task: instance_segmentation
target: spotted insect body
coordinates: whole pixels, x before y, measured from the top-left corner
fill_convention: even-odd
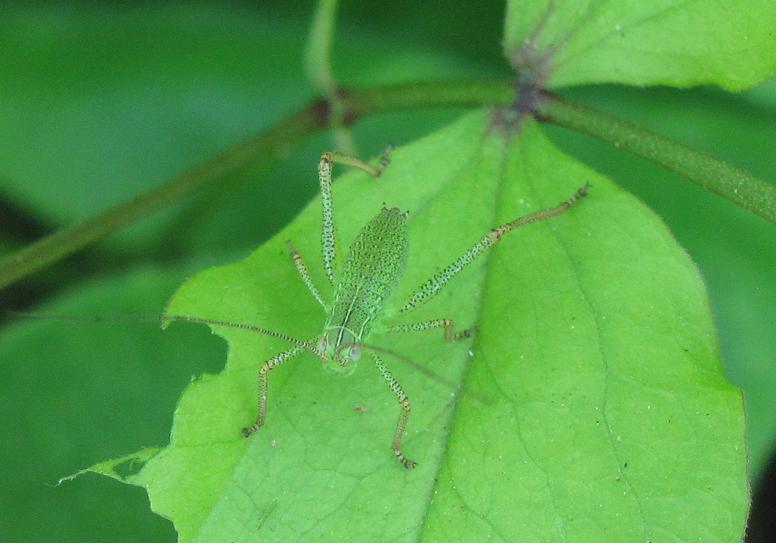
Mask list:
[[[383,207],[379,214],[367,223],[353,241],[343,267],[342,276],[336,286],[333,304],[326,321],[323,333],[328,358],[335,361],[337,353],[347,347],[350,360],[355,360],[359,357],[358,343],[366,339],[385,301],[390,295],[404,271],[408,249],[407,215],[396,208]]]

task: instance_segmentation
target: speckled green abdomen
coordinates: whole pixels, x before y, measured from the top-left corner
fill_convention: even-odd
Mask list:
[[[337,284],[333,306],[326,324],[325,332],[329,337],[329,341],[335,349],[341,344],[358,341],[367,336],[372,322],[404,271],[408,247],[407,215],[396,208],[383,208],[379,214],[365,225],[351,245],[344,267],[341,281]]]

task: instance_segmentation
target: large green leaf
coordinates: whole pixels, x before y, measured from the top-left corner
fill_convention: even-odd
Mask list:
[[[776,341],[772,333],[776,325],[776,277],[772,268],[776,257],[776,229],[770,224],[667,171],[654,164],[634,158],[607,143],[550,125],[546,127],[549,136],[574,156],[613,178],[624,188],[635,193],[666,222],[673,234],[700,268],[711,300],[726,374],[729,380],[744,390],[749,442],[748,446],[750,478],[756,481],[773,449],[776,426],[773,407],[776,403]],[[767,179],[776,171],[776,154],[774,146],[774,120],[776,116],[776,89],[772,83],[736,97],[710,88],[689,92],[666,88],[648,89],[597,86],[568,89],[569,98],[584,103],[594,103],[615,115],[693,146]],[[759,96],[769,90],[770,103]]]
[[[594,185],[590,196],[567,214],[510,235],[487,257],[452,282],[447,291],[416,312],[412,320],[447,316],[462,325],[480,326],[473,344],[448,344],[436,332],[399,337],[377,334],[371,341],[392,347],[470,391],[460,397],[448,387],[390,359],[386,359],[414,402],[404,450],[420,464],[414,471],[402,470],[388,447],[399,408],[378,373],[366,362],[350,377],[328,374],[307,354],[271,372],[268,423],[255,437],[243,440],[238,431],[255,416],[257,364],[288,346],[241,330],[213,327],[230,344],[226,370],[191,383],[179,402],[169,446],[159,452],[142,451],[130,473],[131,455],[92,469],[147,488],[153,509],[173,521],[182,540],[271,539],[294,540],[521,539],[738,539],[743,533],[748,497],[742,396],[723,378],[705,291],[694,266],[653,213],[606,179],[558,151],[531,121],[517,128],[490,123],[490,115],[477,112],[420,141],[395,151],[393,162],[378,181],[350,172],[335,182],[335,204],[341,237],[347,244],[384,201],[410,211],[410,254],[406,273],[386,311],[386,322],[408,322],[410,318],[395,319],[397,303],[438,268],[460,254],[492,225],[565,199],[585,181]],[[255,323],[307,339],[320,332],[324,315],[299,280],[284,246],[290,238],[307,258],[314,280],[323,287],[324,275],[319,265],[319,201],[314,201],[286,228],[243,262],[202,272],[183,285],[169,305],[171,313]]]
[[[776,69],[776,35],[773,31],[773,22],[776,18],[776,4],[769,0],[700,1],[686,0],[664,0],[645,2],[641,0],[509,0],[505,25],[505,53],[515,68],[537,70],[539,78],[547,78],[547,86],[554,87],[606,82],[639,85],[666,85],[682,87],[713,83],[729,90],[738,90],[751,86],[772,76]]]

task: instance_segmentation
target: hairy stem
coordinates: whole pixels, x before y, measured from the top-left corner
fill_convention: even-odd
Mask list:
[[[749,173],[676,141],[595,110],[589,109],[548,94],[538,107],[539,119],[594,136],[643,157],[683,176],[705,188],[772,222],[776,222],[776,186]]]

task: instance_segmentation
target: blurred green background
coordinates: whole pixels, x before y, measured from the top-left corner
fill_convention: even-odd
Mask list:
[[[316,192],[315,164],[318,153],[333,146],[330,133],[307,138],[279,159],[250,166],[203,193],[196,194],[0,294],[0,306],[56,315],[108,316],[102,322],[6,320],[0,324],[0,466],[0,540],[174,540],[172,524],[150,513],[144,491],[90,475],[55,488],[57,479],[95,462],[149,445],[166,445],[176,400],[191,376],[221,369],[226,346],[202,327],[177,325],[163,334],[154,323],[115,315],[156,316],[178,284],[201,268],[241,258],[286,223]],[[304,78],[301,57],[314,3],[285,1],[214,4],[124,3],[18,4],[0,9],[0,256],[59,226],[78,222],[127,199],[247,137],[305,104],[316,94]],[[774,226],[647,162],[596,140],[555,127],[546,127],[554,142],[638,195],[662,217],[698,265],[710,291],[726,374],[745,391],[748,418],[751,478],[756,481],[775,443]],[[463,77],[510,77],[510,69],[501,54],[503,3],[452,3],[439,7],[416,1],[342,2],[334,53],[334,72],[344,86]],[[570,98],[661,132],[773,181],[776,167],[776,86],[772,82],[735,96],[710,88],[689,90],[588,87],[562,92]],[[456,118],[462,110],[441,109],[376,115],[358,123],[353,134],[361,155],[374,155],[388,143],[403,144]]]

